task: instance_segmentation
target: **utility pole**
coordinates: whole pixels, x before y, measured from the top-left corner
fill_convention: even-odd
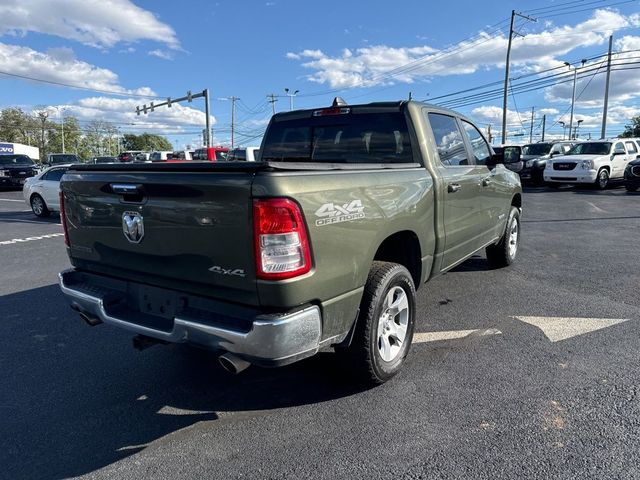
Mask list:
[[[235,122],[235,115],[236,103],[240,98],[241,97],[231,96],[229,97],[220,97],[219,100],[230,101],[232,102],[231,121],[231,147],[233,150],[234,146],[234,142]]]
[[[275,102],[277,102],[277,100],[276,95],[272,93],[266,96],[271,99],[267,101],[272,104],[272,112],[274,116],[276,112],[275,107]]]
[[[510,62],[510,58],[513,34],[524,36],[514,31],[514,22],[516,15],[531,21],[537,22],[537,20],[531,17],[521,14],[512,9],[511,16],[510,27],[507,52],[506,58],[503,103],[502,133],[502,144],[506,144],[506,133],[507,111],[507,104],[509,80]]]
[[[492,132],[491,124],[490,123],[487,127],[487,133],[489,142],[491,145],[493,141]]]
[[[46,123],[49,115],[48,111],[43,109],[37,112],[38,117],[41,122],[41,160],[45,160],[45,131]]]
[[[546,114],[543,115],[542,124],[542,134],[541,141],[545,142],[544,141],[545,137],[546,119]]]
[[[604,102],[602,123],[601,134],[600,138],[604,139],[606,135],[606,127],[607,117],[608,103],[609,91],[611,68],[612,48],[613,36],[612,34],[609,38],[608,58],[607,63],[607,70],[605,88]]]
[[[533,130],[534,120],[534,111],[535,107],[533,105],[531,109],[530,136],[529,143],[532,143]]]

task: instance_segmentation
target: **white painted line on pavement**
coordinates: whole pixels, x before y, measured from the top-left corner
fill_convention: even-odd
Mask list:
[[[498,335],[503,333],[499,330],[492,328],[488,329],[483,329],[461,330],[448,331],[426,332],[418,333],[414,334],[413,343],[423,343],[458,339],[467,337],[472,335],[481,336]]]
[[[515,316],[514,318],[539,328],[551,342],[557,342],[569,339],[574,337],[606,328],[628,321],[629,319],[588,318],[568,317],[545,317],[523,316]]]
[[[0,199],[0,201],[15,202],[25,203],[25,200],[8,199]]]
[[[22,243],[40,240],[52,238],[59,237],[64,235],[64,233],[56,233],[50,234],[30,237],[18,239],[14,239],[5,241],[0,241],[0,246],[16,244],[17,243]]]

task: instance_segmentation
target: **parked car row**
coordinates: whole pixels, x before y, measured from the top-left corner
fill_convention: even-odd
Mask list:
[[[640,157],[640,140],[633,138],[619,139],[579,141],[543,142],[521,146],[514,145],[495,148],[504,153],[506,167],[519,174],[523,182],[529,181],[538,185],[545,184],[555,187],[565,184],[589,184],[599,189],[604,189],[613,181],[622,181],[633,191],[638,188],[637,182],[640,171],[635,163]]]

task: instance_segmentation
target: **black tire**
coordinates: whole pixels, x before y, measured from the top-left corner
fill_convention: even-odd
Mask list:
[[[48,209],[44,200],[39,194],[33,194],[30,199],[31,208],[34,214],[39,217],[48,217],[51,213],[49,209]]]
[[[548,182],[550,183],[546,183],[547,186],[553,189],[558,189],[563,184],[558,183],[554,183]]]
[[[638,187],[633,185],[625,185],[625,189],[629,192],[636,192],[638,189]]]
[[[499,268],[506,267],[512,264],[516,258],[519,248],[521,238],[520,219],[520,212],[518,208],[512,206],[510,210],[509,216],[505,230],[502,237],[497,244],[491,245],[486,248],[486,254],[488,262],[492,268]],[[515,238],[512,236],[515,228]]]
[[[598,172],[594,185],[596,189],[602,190],[606,189],[607,186],[609,182],[609,171],[605,168],[601,168]]]
[[[369,273],[360,306],[360,311],[351,345],[342,352],[348,362],[351,370],[357,380],[367,385],[379,385],[389,380],[399,371],[409,351],[413,337],[415,321],[415,287],[411,275],[404,266],[394,263],[374,261]],[[401,320],[400,313],[393,317],[385,316],[388,311],[385,304],[388,294],[393,299],[399,288],[406,296],[408,312]],[[393,337],[387,333],[391,321],[394,325],[393,329],[406,322],[406,335],[401,343],[392,344]],[[381,344],[390,345],[390,348],[395,350],[395,354],[389,362],[384,359]],[[381,338],[388,334],[386,343]]]

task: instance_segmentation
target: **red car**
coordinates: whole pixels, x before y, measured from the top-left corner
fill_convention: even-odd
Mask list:
[[[205,148],[201,148],[194,151],[193,160],[200,161],[226,161],[229,149],[225,147],[209,147]]]

